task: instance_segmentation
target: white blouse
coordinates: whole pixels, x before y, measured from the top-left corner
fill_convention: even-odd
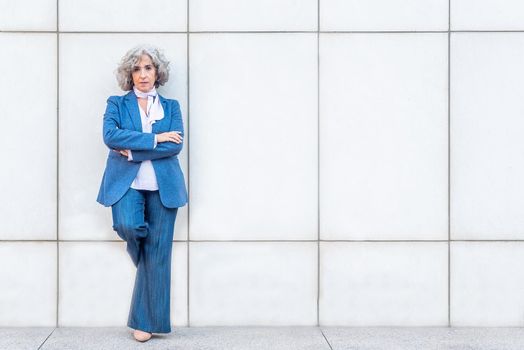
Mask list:
[[[130,188],[136,189],[149,190],[153,191],[159,189],[154,169],[151,160],[142,161],[138,172],[136,177],[132,183]],[[149,123],[146,115],[142,108],[139,106],[140,115],[142,124],[142,131],[148,133],[152,133],[152,123]],[[128,160],[131,161],[132,159],[132,153],[129,149],[128,156]],[[157,145],[157,137],[155,134],[154,139],[154,147],[158,146]],[[160,97],[156,96],[155,98],[157,99]],[[159,104],[161,109],[161,104]]]

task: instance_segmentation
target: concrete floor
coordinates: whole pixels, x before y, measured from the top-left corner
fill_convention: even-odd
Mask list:
[[[427,349],[450,350],[524,350],[524,328],[444,328],[414,327],[409,328],[391,327],[361,328],[343,327],[174,327],[170,334],[154,334],[152,339],[144,343],[140,343],[134,340],[131,329],[126,327],[82,328],[69,327],[61,328],[0,328],[0,350],[43,349],[94,349],[98,350],[151,349],[202,350],[328,350],[369,350],[376,349],[399,350],[423,350]]]

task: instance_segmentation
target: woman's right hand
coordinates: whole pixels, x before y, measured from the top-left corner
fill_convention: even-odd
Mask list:
[[[171,132],[167,132],[161,133],[156,135],[157,139],[157,143],[166,142],[170,142],[181,143],[182,141],[182,136],[180,135],[180,131],[169,131]]]

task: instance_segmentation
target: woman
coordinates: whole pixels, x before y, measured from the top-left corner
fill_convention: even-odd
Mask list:
[[[123,96],[109,96],[103,120],[103,141],[110,149],[97,200],[101,204],[112,207],[113,230],[127,243],[127,251],[137,269],[129,316],[127,325],[134,329],[133,336],[140,341],[148,341],[154,333],[167,333],[171,332],[170,306],[171,254],[175,220],[178,208],[187,204],[187,194],[184,179],[177,156],[181,150],[184,133],[179,103],[173,99],[167,99],[157,93],[156,88],[166,83],[169,77],[169,63],[158,49],[148,46],[140,46],[127,51],[117,70],[117,80],[122,89],[129,92]]]

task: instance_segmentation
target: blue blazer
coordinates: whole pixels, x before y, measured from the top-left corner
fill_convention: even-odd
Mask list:
[[[133,90],[132,90],[124,96],[110,96],[107,100],[107,105],[103,120],[103,141],[109,148],[107,160],[98,195],[97,202],[107,207],[113,205],[127,192],[136,176],[142,160],[151,160],[156,175],[161,202],[165,207],[172,208],[184,206],[187,202],[187,193],[183,174],[179,164],[178,155],[182,148],[183,143],[165,142],[159,143],[154,148],[154,134],[170,131],[180,131],[183,137],[184,133],[182,117],[178,100],[168,99],[158,95],[164,110],[164,118],[152,124],[152,133],[142,133],[142,126],[137,98]],[[132,150],[132,161],[112,149],[121,150],[128,149]]]

